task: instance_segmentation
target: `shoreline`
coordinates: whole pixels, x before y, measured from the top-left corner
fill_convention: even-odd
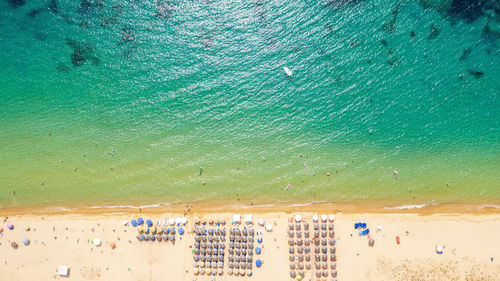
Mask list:
[[[171,213],[199,214],[208,213],[232,212],[261,213],[281,212],[285,213],[300,212],[315,212],[319,210],[330,213],[361,214],[359,213],[382,214],[415,214],[422,215],[445,214],[468,214],[477,215],[500,214],[500,203],[438,203],[390,205],[375,202],[325,202],[262,204],[262,205],[247,204],[228,201],[224,202],[162,203],[142,205],[113,205],[91,206],[36,206],[10,207],[0,208],[0,215],[53,215],[76,214],[88,215],[109,214],[126,214],[143,213],[148,214]]]

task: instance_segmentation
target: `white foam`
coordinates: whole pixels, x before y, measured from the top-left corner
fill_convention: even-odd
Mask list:
[[[396,210],[413,209],[419,209],[430,206],[435,206],[441,204],[439,203],[432,203],[430,204],[420,204],[410,205],[406,205],[391,207],[384,207],[384,209],[392,210]]]

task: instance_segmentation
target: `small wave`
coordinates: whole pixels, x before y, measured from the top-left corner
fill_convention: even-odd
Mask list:
[[[479,208],[480,209],[489,208],[493,208],[500,209],[500,205],[492,204],[482,204],[484,205],[480,205]]]
[[[419,209],[430,206],[435,206],[441,204],[439,203],[432,203],[430,204],[420,204],[410,205],[406,205],[391,207],[384,207],[384,209],[392,210],[396,210],[413,209]]]
[[[68,211],[86,209],[122,209],[120,208],[129,209],[139,209],[154,208],[171,205],[171,203],[157,203],[159,204],[143,205],[138,206],[128,205],[114,205],[94,206],[86,207],[72,208],[60,207],[59,210],[64,211]]]

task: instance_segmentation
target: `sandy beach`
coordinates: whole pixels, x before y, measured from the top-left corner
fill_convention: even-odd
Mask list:
[[[298,210],[294,212],[254,212],[249,209],[232,212],[191,212],[186,215],[187,222],[184,235],[177,234],[175,245],[168,241],[137,241],[138,230],[129,224],[125,226],[123,222],[138,218],[151,219],[154,225],[162,226],[167,218],[183,217],[183,213],[153,212],[118,212],[104,211],[100,214],[90,213],[86,214],[78,213],[42,215],[10,215],[2,217],[3,234],[0,238],[0,280],[213,280],[298,280],[290,278],[289,250],[287,233],[290,219],[299,214],[304,222],[310,222],[314,214],[322,215],[324,213]],[[440,214],[428,215],[405,213],[345,213],[339,212],[334,214],[337,280],[500,280],[500,214],[469,215],[465,214]],[[262,254],[253,256],[252,275],[243,277],[228,274],[226,257],[223,276],[194,275],[193,268],[194,222],[198,220],[205,221],[226,221],[226,230],[231,229],[232,213],[247,214],[253,214],[254,225],[246,227],[254,229],[263,242],[256,245],[262,248]],[[360,236],[353,225],[358,222],[366,223],[370,232],[369,236],[376,243],[370,248],[368,236]],[[69,277],[57,277],[58,264],[70,267]],[[316,278],[311,270],[306,270],[304,280],[332,280],[332,276]],[[257,223],[262,218],[274,228],[269,232]],[[94,238],[100,238],[103,244],[97,247],[89,241]],[[21,242],[24,236],[31,241],[27,247]],[[264,262],[260,268],[254,266],[257,258]],[[438,245],[443,247],[442,255],[435,252]],[[17,250],[11,246],[12,241],[18,244]],[[8,229],[9,223],[15,227],[12,231]],[[111,243],[116,245],[115,250],[110,247]]]

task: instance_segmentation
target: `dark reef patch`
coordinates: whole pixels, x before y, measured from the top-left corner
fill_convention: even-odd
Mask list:
[[[51,0],[49,4],[49,8],[48,6],[50,12],[55,13],[59,13],[59,7],[57,3],[57,0]]]
[[[439,37],[440,32],[439,28],[435,25],[433,24],[432,23],[431,28],[429,35],[427,39],[430,40],[435,39],[438,35]]]
[[[156,17],[166,20],[170,18],[177,7],[167,2],[163,2],[163,3],[158,2],[157,5]]]
[[[391,33],[395,31],[395,24],[396,22],[399,9],[399,3],[393,7],[391,14],[392,14],[392,18],[388,21],[383,24],[382,27],[383,30],[389,33]]]
[[[472,48],[469,47],[469,48],[464,49],[463,53],[462,54],[459,58],[460,61],[462,61],[466,59],[471,53],[472,52]]]
[[[44,10],[41,8],[36,8],[31,10],[26,14],[26,15],[31,18],[34,18]]]
[[[467,71],[477,79],[481,78],[484,74],[484,72],[480,71],[475,71],[471,69],[467,69],[469,70]]]
[[[71,47],[74,51],[71,55],[70,58],[71,58],[71,62],[75,67],[84,65],[87,60],[89,60],[95,65],[99,65],[100,61],[100,59],[94,54],[94,50],[92,46],[89,44],[85,44],[79,43],[71,39],[67,38],[66,39],[66,44]]]
[[[62,63],[60,63],[56,68],[57,71],[62,72],[66,72],[70,71],[70,68],[64,64]]]
[[[413,38],[416,36],[415,31],[412,30],[410,33],[410,36]]]
[[[467,22],[473,22],[483,15],[485,6],[489,5],[489,1],[485,0],[453,0],[451,6],[447,11],[449,15],[457,17],[462,18]]]
[[[8,4],[13,8],[18,8],[26,4],[26,0],[7,0]]]

